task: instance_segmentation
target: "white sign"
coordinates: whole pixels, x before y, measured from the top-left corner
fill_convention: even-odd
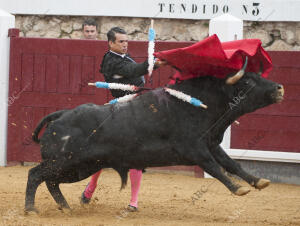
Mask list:
[[[111,1],[101,0],[0,0],[0,8],[12,14],[51,15],[75,15],[98,16],[142,17],[147,18],[169,18],[192,19],[211,19],[224,13],[228,13],[243,20],[258,21],[300,21],[300,0],[125,0],[115,0]]]

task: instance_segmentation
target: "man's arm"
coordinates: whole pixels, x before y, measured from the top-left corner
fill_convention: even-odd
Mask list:
[[[125,62],[123,61],[115,65],[114,69],[114,73],[118,75],[120,75],[127,78],[134,78],[139,77],[148,73],[148,61],[141,63]],[[166,61],[162,61],[158,59],[155,61],[154,68],[155,70],[161,66],[165,66],[167,63]]]
[[[121,61],[114,65],[113,73],[116,75],[118,75],[122,76],[126,78],[134,78],[139,77],[148,73],[147,68],[148,70],[148,62],[146,61],[142,63],[137,63],[125,61]]]

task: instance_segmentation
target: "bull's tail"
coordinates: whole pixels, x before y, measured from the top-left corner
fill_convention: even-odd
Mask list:
[[[128,173],[129,169],[121,168],[117,167],[119,168],[114,168],[116,167],[112,168],[115,169],[119,174],[121,178],[121,186],[120,190],[122,190],[127,184],[128,177]]]
[[[61,111],[54,112],[44,117],[39,123],[34,131],[32,135],[32,140],[37,143],[40,143],[38,136],[41,130],[44,126],[45,125],[52,121],[57,119],[64,113],[69,110],[59,110]]]

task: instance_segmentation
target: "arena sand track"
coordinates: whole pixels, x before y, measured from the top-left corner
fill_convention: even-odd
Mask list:
[[[120,179],[116,172],[109,170],[105,170],[102,175],[92,203],[86,207],[82,207],[79,202],[79,198],[88,180],[72,184],[62,184],[61,189],[72,209],[72,213],[64,213],[57,208],[44,183],[37,189],[36,206],[40,211],[39,215],[24,215],[23,211],[28,169],[32,167],[15,166],[13,167],[0,167],[0,197],[1,201],[0,212],[0,225],[69,225],[76,226],[83,225],[130,225],[134,226],[145,225],[166,225],[171,226],[186,225],[190,226],[199,225],[217,226],[222,225],[248,226],[281,225],[300,225],[300,186],[279,184],[272,184],[267,188],[261,191],[252,189],[248,195],[241,197],[234,196],[219,182],[214,179],[201,179],[183,175],[148,173],[144,174],[140,193],[139,212],[133,213],[124,211],[130,196],[130,185],[120,192]]]

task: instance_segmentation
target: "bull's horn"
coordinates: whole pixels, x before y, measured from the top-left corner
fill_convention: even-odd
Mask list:
[[[231,85],[235,84],[240,78],[244,75],[246,67],[247,67],[248,59],[247,55],[245,61],[245,62],[241,70],[237,72],[234,76],[230,77],[226,80],[226,84]]]

